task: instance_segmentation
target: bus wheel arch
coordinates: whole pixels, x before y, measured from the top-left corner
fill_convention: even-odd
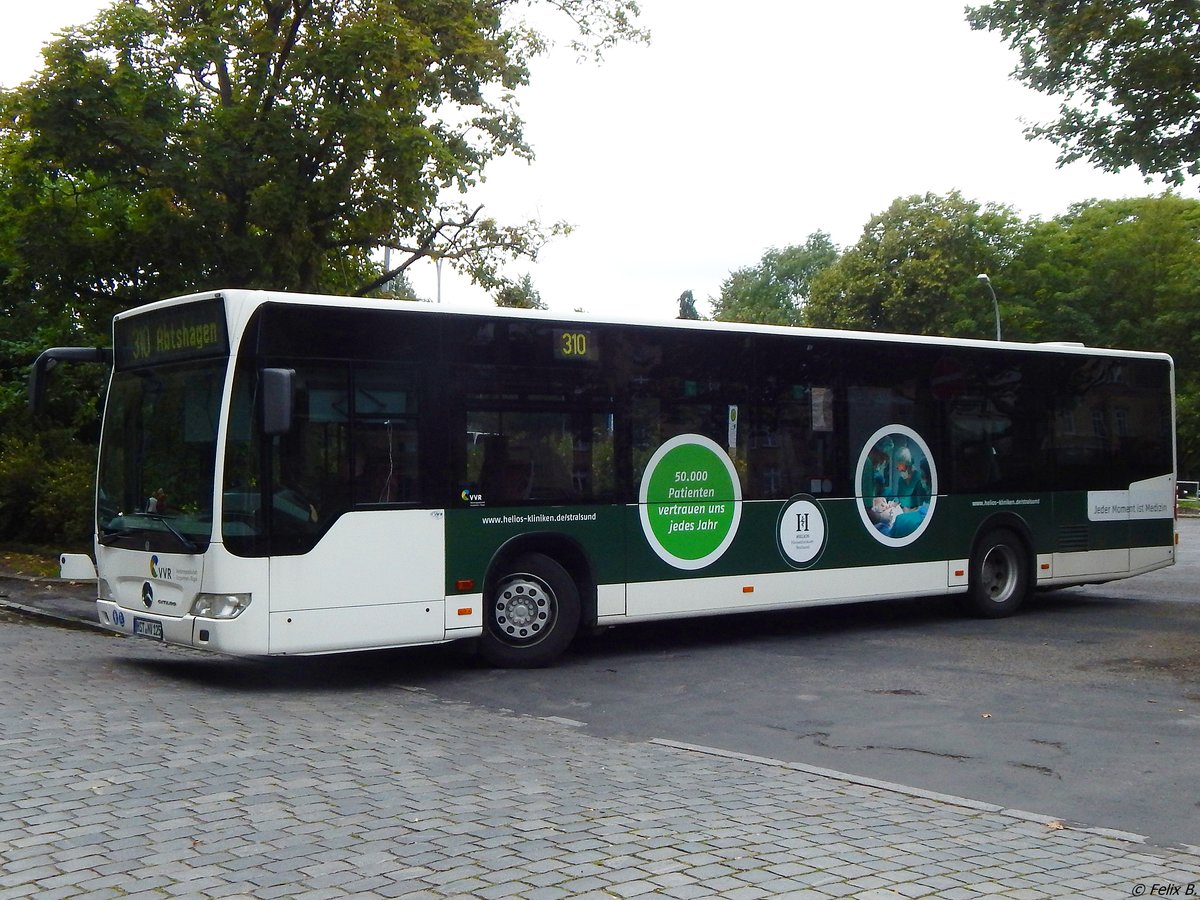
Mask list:
[[[968,570],[968,588],[963,604],[972,614],[985,618],[999,618],[1014,615],[1032,592],[1036,578],[1035,559],[1028,529],[1022,521],[1015,517],[998,517],[987,522],[979,530],[973,543]]]
[[[482,657],[493,665],[509,668],[541,667],[552,663],[573,640],[582,622],[595,618],[595,590],[584,568],[586,561],[555,546],[554,542],[532,544],[519,540],[501,549],[493,560],[484,584],[483,599],[483,630],[479,646]]]

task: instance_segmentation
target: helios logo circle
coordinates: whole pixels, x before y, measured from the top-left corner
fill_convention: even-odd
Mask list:
[[[827,531],[824,513],[814,497],[807,495],[797,495],[789,500],[782,509],[777,525],[778,547],[781,553],[793,567],[804,568],[815,562],[825,548]]]

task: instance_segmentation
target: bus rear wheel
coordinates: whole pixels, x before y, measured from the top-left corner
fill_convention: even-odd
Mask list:
[[[551,557],[537,553],[526,553],[517,557],[503,567],[485,599],[483,632],[480,643],[480,654],[492,665],[508,668],[528,668],[548,665],[566,649],[575,635],[580,621],[580,600],[578,588],[567,571]]]
[[[997,529],[985,535],[980,541],[971,559],[966,599],[968,608],[976,615],[987,618],[1000,618],[1014,614],[1029,593],[1031,587],[1028,554],[1023,543],[1016,533],[1007,529]]]

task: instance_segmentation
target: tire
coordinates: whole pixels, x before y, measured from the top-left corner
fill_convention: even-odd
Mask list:
[[[975,615],[985,618],[999,618],[1014,615],[1032,589],[1029,556],[1024,544],[1015,532],[1008,529],[997,529],[987,533],[979,542],[970,561],[966,607]]]
[[[485,598],[483,633],[480,642],[480,655],[493,666],[508,668],[528,668],[546,666],[555,660],[568,646],[577,632],[580,620],[580,599],[578,587],[567,571],[551,557],[537,553],[526,553],[515,558],[500,570]]]

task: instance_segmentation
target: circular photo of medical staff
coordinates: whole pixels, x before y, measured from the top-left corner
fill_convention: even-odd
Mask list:
[[[859,513],[870,534],[883,545],[898,547],[912,543],[923,533],[932,517],[937,497],[937,476],[934,462],[927,445],[917,432],[907,426],[893,424],[881,428],[868,439],[860,456],[858,467]]]

